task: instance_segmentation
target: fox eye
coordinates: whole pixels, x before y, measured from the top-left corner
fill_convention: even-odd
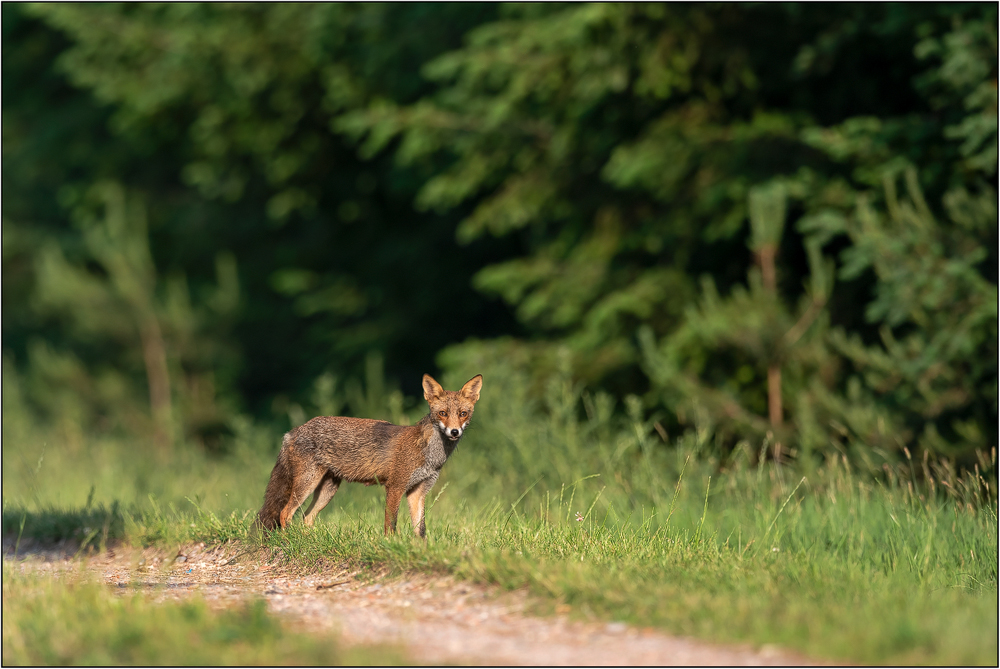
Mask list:
[[[438,411],[439,415],[443,417],[447,416],[447,411]]]

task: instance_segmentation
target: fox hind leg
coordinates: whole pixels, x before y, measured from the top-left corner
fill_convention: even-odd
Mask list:
[[[330,501],[337,491],[341,480],[328,471],[323,477],[315,489],[312,501],[306,512],[304,520],[307,526],[312,527],[318,514]]]
[[[297,469],[293,468],[293,477],[290,497],[279,517],[280,527],[285,528],[295,512],[305,500],[317,487],[326,472],[317,467],[306,466]]]
[[[393,487],[387,486],[385,516],[384,529],[385,535],[395,534],[397,517],[404,490],[403,487]]]

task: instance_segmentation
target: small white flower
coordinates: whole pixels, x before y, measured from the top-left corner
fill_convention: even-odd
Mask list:
[[[772,550],[772,552],[779,552],[780,549],[777,547],[773,547]]]
[[[575,519],[577,522],[581,522],[585,519],[584,518],[580,512],[576,512]]]

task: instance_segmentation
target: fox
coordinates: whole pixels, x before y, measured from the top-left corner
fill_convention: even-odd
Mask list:
[[[387,536],[395,533],[402,496],[406,494],[414,533],[426,539],[424,499],[436,482],[444,465],[468,427],[480,395],[483,379],[481,373],[472,378],[458,391],[447,391],[429,374],[422,376],[422,387],[430,412],[413,426],[398,426],[386,421],[348,417],[315,417],[284,435],[281,448],[266,488],[263,505],[258,514],[257,525],[268,530],[285,529],[293,515],[312,492],[314,497],[304,516],[305,525],[312,527],[320,511],[329,503],[343,481],[383,485],[387,489],[383,532]]]

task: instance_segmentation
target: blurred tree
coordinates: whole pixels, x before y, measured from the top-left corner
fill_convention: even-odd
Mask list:
[[[129,339],[133,329],[138,332],[149,391],[150,404],[156,429],[156,441],[161,449],[166,449],[173,440],[170,380],[160,319],[155,314],[154,297],[156,275],[148,245],[145,211],[139,201],[128,202],[120,184],[107,183],[96,189],[95,194],[105,207],[105,214],[98,220],[84,218],[83,230],[84,244],[92,258],[99,263],[107,278],[102,281],[67,263],[57,245],[49,245],[37,258],[38,291],[36,295],[41,307],[70,314],[82,330]]]
[[[242,301],[230,331],[243,360],[216,361],[217,390],[235,400],[234,389],[252,410],[266,410],[276,394],[306,395],[324,369],[334,369],[341,378],[362,375],[369,351],[385,352],[388,371],[418,390],[420,373],[430,370],[436,349],[471,334],[492,335],[513,326],[505,309],[477,295],[462,277],[505,250],[484,245],[460,252],[452,240],[453,219],[414,215],[410,206],[417,178],[385,161],[361,162],[328,125],[338,111],[362,103],[374,91],[408,101],[426,88],[416,69],[430,54],[458,45],[466,25],[493,14],[492,6],[273,5],[5,6],[5,129],[4,160],[5,228],[21,241],[5,245],[5,303],[16,318],[5,322],[5,347],[26,364],[28,343],[35,336],[78,352],[86,366],[119,354],[60,331],[50,311],[37,313],[27,300],[37,283],[31,270],[36,249],[55,239],[72,264],[86,256],[82,240],[69,224],[68,205],[100,179],[114,179],[142,194],[148,205],[151,260],[162,276],[184,275],[194,297],[214,290],[216,255],[226,250],[239,260]],[[198,329],[204,348],[212,349],[213,327]],[[27,46],[35,49],[35,59],[21,57]]]
[[[748,204],[751,233],[751,249],[755,254],[760,267],[762,286],[771,301],[777,300],[777,274],[775,261],[785,223],[786,211],[786,198],[783,185],[777,182],[769,188],[757,187],[750,190],[748,194]],[[781,427],[783,416],[781,385],[781,361],[772,353],[772,359],[768,361],[768,408],[770,423],[773,428]],[[772,351],[777,347],[771,346]]]
[[[882,123],[874,119],[851,119],[834,128],[804,130],[803,137],[835,159],[854,164],[856,183],[881,186],[873,191],[857,191],[835,181],[823,185],[807,170],[797,189],[814,195],[799,223],[813,268],[820,248],[846,235],[851,243],[841,251],[841,280],[852,281],[870,271],[874,274],[873,296],[864,309],[865,320],[878,327],[879,339],[872,341],[843,327],[815,327],[808,358],[814,366],[810,373],[775,391],[773,362],[768,371],[771,425],[775,426],[774,396],[795,397],[793,427],[797,443],[806,451],[831,443],[876,470],[894,453],[915,451],[953,458],[972,466],[975,452],[996,444],[997,335],[996,238],[995,152],[996,144],[996,38],[986,28],[990,21],[957,22],[941,39],[929,38],[917,46],[917,54],[938,54],[937,45],[949,45],[940,65],[917,79],[925,85],[947,83],[939,92],[934,105],[949,112],[941,137],[963,140],[950,170],[938,173],[949,188],[943,195],[943,215],[935,215],[927,204],[915,170],[905,159],[884,149]],[[726,342],[717,335],[755,332],[743,322],[764,320],[781,328],[781,318],[748,300],[740,289],[722,303],[706,289],[706,307],[689,315],[683,326],[656,349],[648,332],[644,342],[650,371],[670,405],[692,414],[700,431],[715,429],[707,421],[743,416],[742,436],[759,435],[763,428],[737,396],[723,395],[728,405],[709,401],[721,391],[699,386],[697,371],[704,377],[704,358],[687,359],[696,376],[684,375],[684,344],[695,340],[712,348]],[[814,282],[812,303],[799,322],[823,307],[822,292]],[[906,198],[897,197],[899,175],[905,175]],[[759,236],[751,201],[751,222],[755,239]],[[954,118],[954,109],[964,109],[965,116]],[[766,275],[766,257],[760,253],[762,269]],[[779,370],[793,362],[786,357]],[[706,320],[717,328],[705,330]]]
[[[729,296],[722,298],[710,276],[703,279],[702,300],[687,309],[681,326],[657,343],[652,329],[647,326],[640,331],[640,343],[655,394],[676,413],[681,424],[692,424],[702,439],[726,440],[735,436],[773,444],[775,458],[782,458],[782,446],[791,436],[799,447],[792,454],[823,446],[809,435],[804,438],[796,432],[814,402],[811,387],[823,387],[835,379],[836,362],[824,340],[830,324],[825,307],[833,285],[834,263],[823,257],[818,242],[806,243],[811,276],[795,310],[787,308],[777,290],[775,259],[780,248],[785,224],[788,194],[802,196],[802,183],[777,180],[750,189],[747,197],[751,229],[749,244],[759,263],[748,271],[748,288],[736,285]],[[784,425],[785,396],[790,398],[792,426]],[[763,390],[762,373],[766,378],[766,396]],[[759,417],[766,412],[769,420]]]
[[[239,299],[234,259],[222,253],[217,260],[218,288],[206,296],[205,305],[197,311],[191,307],[187,286],[181,275],[159,282],[148,244],[145,207],[141,199],[114,182],[102,182],[86,193],[74,207],[88,260],[97,263],[99,274],[68,262],[58,245],[50,241],[36,256],[37,283],[34,298],[37,310],[68,323],[79,337],[109,338],[128,350],[136,341],[146,378],[154,428],[154,441],[161,451],[170,450],[175,440],[174,427],[179,421],[190,437],[209,440],[225,421],[217,406],[212,369],[226,358],[224,338],[197,336],[207,321],[231,320]],[[174,400],[177,380],[185,381],[181,415],[175,415]]]
[[[35,258],[54,239],[68,264],[107,284],[109,278],[66,214],[96,182],[115,180],[147,202],[149,247],[157,277],[185,276],[194,305],[217,288],[216,257],[225,250],[238,260],[241,307],[233,316],[206,315],[190,337],[210,350],[232,333],[242,357],[219,367],[219,387],[261,412],[272,403],[288,414],[310,393],[332,406],[333,378],[357,377],[383,350],[386,370],[415,383],[438,349],[449,366],[484,360],[520,360],[532,370],[539,393],[553,371],[568,365],[578,380],[621,395],[646,392],[647,409],[667,408],[667,429],[694,425],[724,448],[768,432],[800,453],[835,446],[875,462],[914,442],[937,452],[966,452],[980,434],[995,435],[996,412],[984,390],[997,376],[983,304],[996,285],[996,226],[987,203],[996,188],[996,7],[976,4],[496,5],[492,4],[4,5],[4,237],[5,343],[21,364],[35,339],[54,351],[74,350],[83,369],[126,354],[62,329],[56,313],[31,308],[28,296],[39,290]],[[912,165],[905,199],[896,198],[895,185]],[[909,369],[886,386],[891,364]],[[200,348],[163,335],[180,352]],[[168,284],[155,297],[165,315]],[[365,395],[345,381],[358,407]]]
[[[855,376],[838,372],[846,348],[832,344],[847,330],[866,345],[875,344],[883,317],[861,306],[884,280],[873,263],[840,270],[843,281],[834,286],[820,245],[849,265],[858,236],[819,239],[803,223],[780,249],[783,199],[755,186],[779,178],[799,189],[790,217],[815,222],[826,209],[852,210],[864,191],[881,186],[884,173],[925,164],[923,189],[937,199],[969,178],[968,167],[989,162],[987,150],[995,144],[995,9],[982,6],[685,6],[589,5],[506,7],[502,19],[471,30],[465,47],[429,62],[423,73],[440,85],[435,93],[410,106],[383,99],[341,117],[336,126],[358,138],[363,155],[375,156],[392,142],[397,160],[408,166],[446,158],[451,163],[425,182],[416,199],[417,208],[439,211],[471,208],[458,227],[458,240],[518,236],[527,253],[477,272],[474,285],[509,302],[533,337],[527,341],[472,342],[447,352],[450,361],[527,351],[537,378],[547,377],[568,350],[576,377],[623,392],[652,387],[651,401],[662,401],[685,423],[683,404],[733,385],[747,396],[735,403],[717,394],[703,424],[731,425],[721,444],[762,434],[761,412],[775,430],[783,423],[783,398],[792,398],[792,436],[822,447],[831,435],[826,406],[839,400],[838,416],[876,407],[883,427],[892,399],[862,395]],[[659,339],[701,371],[686,377],[643,366],[634,336],[642,324],[648,343]],[[901,415],[893,414],[902,432],[894,438],[869,442],[886,457],[909,443]],[[942,81],[961,83],[966,97],[927,98]],[[751,272],[749,293],[739,285],[752,257],[739,250],[746,239],[760,270]],[[712,276],[701,307],[693,307],[699,274]],[[967,256],[959,263],[983,277],[982,257]],[[942,53],[943,66],[928,70],[920,59]]]
[[[799,136],[825,104],[828,91],[804,78],[805,66],[788,71],[797,49],[825,23],[855,32],[823,58],[857,47],[868,56],[865,37],[870,32],[907,31],[928,12],[917,9],[902,21],[887,8],[804,11],[794,6],[730,6],[598,5],[507,7],[503,19],[470,31],[466,47],[429,62],[423,73],[439,84],[438,92],[406,107],[385,98],[341,117],[338,127],[362,140],[362,155],[374,155],[398,136],[397,159],[412,166],[438,157],[452,162],[422,186],[416,206],[438,212],[473,206],[458,228],[458,240],[467,242],[487,236],[519,239],[527,254],[480,270],[473,281],[480,290],[499,296],[516,308],[520,321],[535,335],[539,374],[553,369],[553,348],[539,345],[541,340],[571,347],[579,376],[592,383],[602,382],[621,392],[643,385],[633,338],[636,326],[647,322],[660,334],[674,328],[695,293],[696,276],[707,271],[726,288],[744,276],[747,257],[742,253],[747,190],[752,184],[807,166],[825,173],[838,168]],[[880,72],[877,87],[893,93],[872,99],[870,106],[885,111],[888,99],[908,101],[909,77],[918,70]],[[816,98],[788,105],[787,88],[813,89]],[[864,87],[873,74],[854,64],[835,79],[859,73]],[[826,63],[823,76],[838,68]]]
[[[842,277],[849,279],[870,268],[877,277],[874,299],[866,306],[866,319],[879,325],[881,342],[867,346],[860,337],[838,328],[831,332],[830,344],[851,363],[861,379],[856,379],[877,399],[882,421],[891,416],[892,440],[897,450],[915,444],[932,454],[970,459],[975,450],[995,444],[997,385],[997,285],[981,273],[991,236],[995,247],[997,214],[995,190],[988,186],[974,196],[962,187],[949,192],[944,200],[945,218],[941,223],[924,200],[914,168],[905,170],[906,198],[896,196],[896,178],[888,175],[885,181],[886,213],[875,208],[867,194],[858,194],[854,211],[843,217],[831,214],[803,222],[819,235],[847,234],[853,244],[843,251]],[[865,429],[849,426],[870,444],[877,442],[870,434],[875,426],[869,422]],[[849,412],[841,408],[836,412],[844,417]]]

